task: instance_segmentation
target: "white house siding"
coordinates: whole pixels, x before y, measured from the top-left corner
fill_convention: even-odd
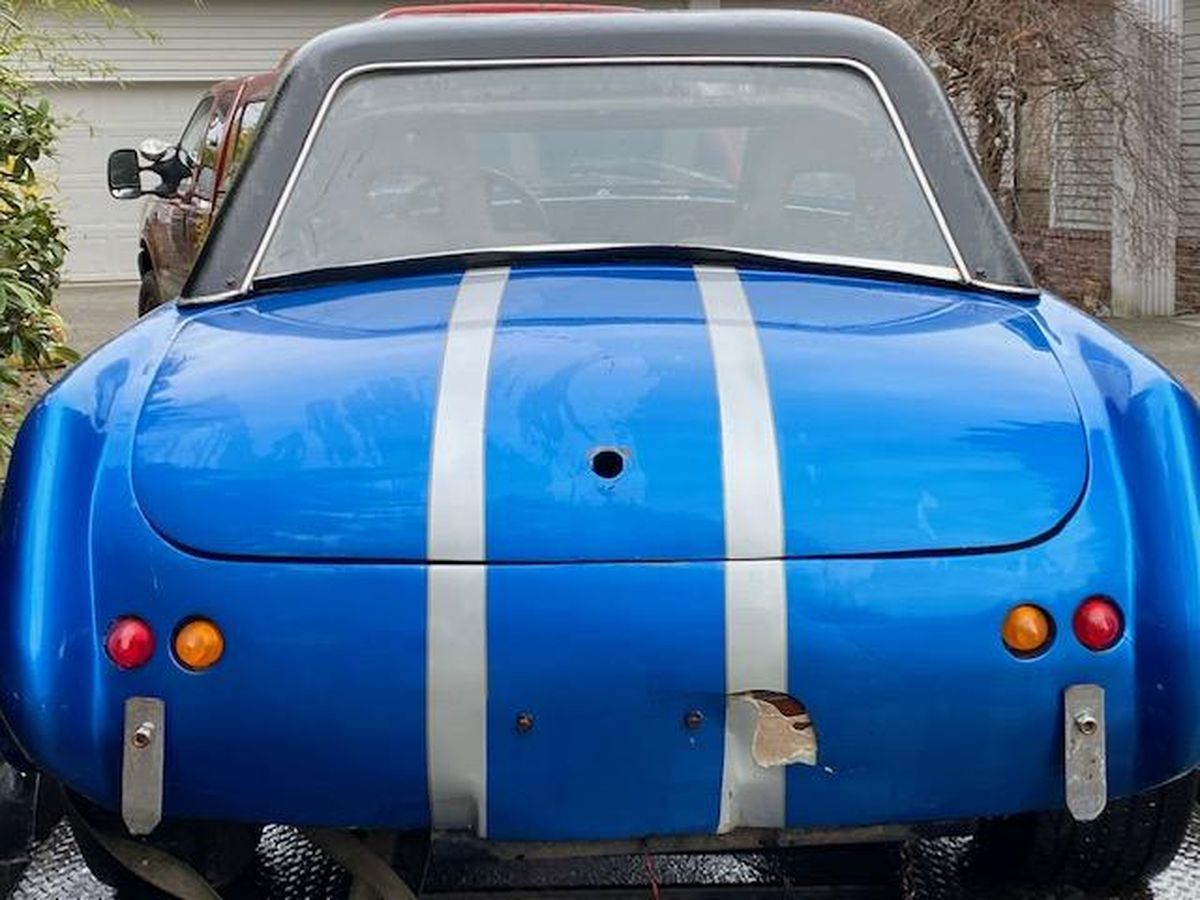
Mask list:
[[[1177,307],[1176,235],[1200,231],[1200,194],[1178,198],[1181,202],[1160,202],[1139,188],[1136,172],[1148,166],[1163,165],[1165,161],[1150,158],[1150,146],[1135,135],[1127,142],[1118,142],[1113,138],[1111,117],[1098,97],[1083,91],[1077,101],[1057,107],[1051,134],[1051,172],[1049,225],[1060,233],[1087,232],[1105,236],[1110,252],[1109,274],[1112,311],[1118,315],[1170,315]],[[1151,21],[1179,36],[1185,52],[1181,67],[1163,73],[1162,91],[1170,95],[1168,127],[1178,128],[1186,149],[1189,141],[1200,151],[1200,81],[1200,61],[1197,37],[1200,32],[1200,0],[1120,0],[1136,8]],[[1133,39],[1118,18],[1113,39],[1130,43]],[[1144,236],[1153,234],[1159,238],[1153,252],[1146,249]],[[1196,152],[1184,167],[1200,170]],[[1186,239],[1178,249],[1186,250]]]
[[[1163,160],[1154,158],[1151,146],[1134,134],[1128,142],[1118,142],[1114,156],[1114,188],[1111,271],[1113,312],[1117,315],[1171,315],[1176,310],[1176,241],[1180,226],[1177,193],[1167,201],[1148,196],[1139,188],[1137,172],[1152,166],[1165,164]],[[1183,28],[1183,0],[1128,0],[1152,21],[1181,39]],[[1180,60],[1173,60],[1169,70],[1163,73],[1162,91],[1169,101],[1164,105],[1165,125],[1173,134],[1172,141],[1180,139],[1180,101],[1182,72]],[[1144,247],[1146,235],[1155,235],[1161,250],[1147,254]],[[1131,40],[1118,26],[1116,38],[1119,42]]]
[[[155,34],[156,40],[144,39],[124,28],[109,29],[101,25],[72,25],[69,31],[87,31],[96,41],[83,47],[85,55],[96,62],[111,65],[119,77],[127,81],[213,82],[224,78],[273,68],[287,49],[297,46],[318,33],[352,21],[369,18],[391,5],[386,1],[321,2],[317,0],[262,0],[253,3],[236,0],[206,0],[202,5],[188,0],[125,0],[142,26]]]
[[[1111,224],[1112,205],[1113,154],[1114,146],[1111,130],[1111,116],[1099,91],[1084,89],[1074,98],[1054,98],[1050,131],[1051,164],[1050,227],[1080,230],[1108,230]]]
[[[1181,235],[1191,238],[1200,238],[1200,0],[1183,0],[1181,132],[1184,155],[1184,172],[1183,219],[1181,223]]]
[[[1184,309],[1200,309],[1200,0],[1183,0],[1181,123],[1181,136],[1183,152],[1182,203],[1177,258],[1177,304]]]

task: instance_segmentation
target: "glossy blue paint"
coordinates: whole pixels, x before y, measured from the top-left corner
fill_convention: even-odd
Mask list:
[[[775,412],[785,508],[785,538],[788,555],[834,555],[942,550],[1019,544],[1050,532],[1071,513],[1087,479],[1087,453],[1075,399],[1045,338],[1018,305],[916,286],[896,287],[882,295],[864,282],[842,279],[799,279],[784,273],[748,273],[742,277],[758,326]]]
[[[446,324],[461,276],[440,275],[362,287],[339,285],[210,310],[187,318],[166,352],[138,421],[132,471],[138,503],[154,527],[180,546],[208,554],[261,557],[419,559],[424,556],[431,425]]]
[[[690,268],[589,267],[583,269],[555,268],[513,272],[503,303],[493,353],[487,424],[487,549],[489,561],[658,560],[717,559],[723,554],[720,430],[713,365],[698,288]],[[596,476],[589,465],[593,452],[614,447],[627,458],[622,475],[610,480]]]
[[[723,752],[724,702],[723,579],[719,564],[499,566],[489,572],[488,628],[489,642],[489,834],[504,839],[589,839],[626,837],[636,834],[712,834],[717,828]],[[522,710],[534,713],[534,728],[520,734],[513,723]],[[701,728],[689,731],[684,721],[691,710],[705,717]]]
[[[1034,317],[1049,337],[1079,399],[1091,431],[1089,443],[1094,468],[1104,466],[1111,475],[1110,488],[1116,508],[1110,521],[1098,520],[1095,527],[1120,529],[1131,550],[1123,572],[1127,595],[1134,598],[1132,615],[1126,615],[1139,635],[1133,684],[1136,691],[1137,743],[1133,765],[1140,781],[1158,783],[1194,766],[1200,755],[1200,730],[1195,719],[1200,703],[1200,416],[1195,399],[1163,369],[1132,349],[1123,339],[1061,301],[1048,297],[1038,306]]]
[[[134,499],[129,474],[136,420],[173,336],[187,321],[171,307],[165,307],[84,361],[37,406],[23,431],[4,497],[2,579],[4,602],[0,630],[7,644],[0,665],[4,716],[28,756],[84,794],[114,809],[119,801],[122,708],[125,697],[150,694],[167,700],[166,800],[170,814],[240,819],[265,820],[351,824],[388,821],[414,828],[429,823],[425,786],[425,567],[219,561],[197,557],[167,543],[151,529]],[[198,674],[181,669],[166,650],[177,623],[198,613],[213,618],[227,635],[226,655],[214,670]],[[100,639],[111,620],[127,612],[143,616],[154,629],[160,646],[144,669],[120,672],[104,656]]]
[[[425,589],[423,500],[401,498],[399,482],[421,492],[438,342],[458,276],[429,277],[271,295],[212,310],[161,309],[85,360],[33,410],[18,440],[0,515],[0,709],[24,752],[57,778],[111,808],[118,802],[121,702],[135,693],[164,697],[168,711],[167,814],[244,820],[419,827],[428,822],[425,776]],[[1000,814],[1061,806],[1060,693],[1071,682],[1100,682],[1108,693],[1110,786],[1119,795],[1146,788],[1200,763],[1200,420],[1194,403],[1163,371],[1099,326],[1051,297],[1025,302],[870,280],[744,272],[781,422],[789,553],[942,547],[917,527],[903,496],[935,495],[934,537],[1030,541],[1017,549],[879,559],[793,558],[787,564],[791,691],[810,707],[820,740],[820,766],[787,770],[787,824],[858,825]],[[716,815],[723,707],[722,562],[697,549],[693,561],[492,565],[489,572],[489,806],[493,837],[622,837],[711,830]],[[514,503],[510,517],[544,515],[558,530],[528,530],[543,554],[575,555],[590,544],[567,532],[589,521],[613,554],[644,527],[630,510],[653,497],[652,523],[676,505],[689,541],[708,542],[711,512],[658,493],[659,467],[689,459],[647,424],[694,373],[694,415],[711,423],[711,378],[673,357],[701,333],[682,268],[547,269],[516,272],[497,340],[490,413],[510,416],[504,443],[489,431],[488,464],[512,481],[510,494],[489,470],[488,503]],[[581,509],[537,492],[537,433],[562,441],[631,440],[634,475],[652,443],[643,492]],[[99,637],[117,614],[144,614],[163,641],[185,615],[211,614],[229,634],[228,655],[211,673],[186,673],[161,649],[145,670],[120,673],[103,658]],[[1061,627],[1052,649],[1035,660],[1014,660],[998,642],[999,620],[1012,603],[1033,600],[1052,612]],[[1125,608],[1128,634],[1113,651],[1092,655],[1070,637],[1068,621],[1079,600],[1099,591]],[[803,491],[793,463],[816,446],[835,452],[834,428],[873,464],[853,478],[849,459]],[[633,391],[639,348],[652,386],[630,404],[572,406],[603,394],[605,359],[616,390]],[[857,409],[890,435],[907,422],[897,462],[837,411]],[[525,328],[545,384],[518,383]],[[353,496],[379,499],[375,531],[354,520]],[[1074,448],[1061,386],[1067,383],[1087,453]],[[1082,491],[1072,516],[1038,541],[1039,529]],[[711,465],[706,449],[693,473],[661,475],[682,490]],[[557,282],[573,314],[540,308]],[[693,736],[680,723],[691,707],[705,712],[705,725]],[[525,709],[536,715],[532,733],[515,735],[512,718]],[[518,554],[492,520],[489,550]],[[310,556],[292,561],[220,558],[220,553]],[[590,323],[610,292],[617,322]],[[304,453],[268,452],[299,431]],[[653,311],[629,308],[653,284]],[[556,368],[547,357],[557,341],[570,359]],[[991,521],[971,522],[968,504],[983,504]],[[917,455],[921,434],[938,466]],[[968,471],[989,483],[971,495]],[[836,343],[863,372],[838,362]],[[875,502],[879,529],[861,519]],[[984,412],[1005,424],[991,434]],[[396,485],[372,477],[386,466]]]
[[[1087,478],[1087,457],[1075,401],[1048,344],[1022,309],[941,289],[898,286],[881,293],[866,281],[758,273],[745,277],[766,360],[781,451],[787,553],[795,557],[1013,546],[1050,532],[1071,512]],[[167,352],[139,420],[132,472],[139,503],[157,530],[179,545],[206,554],[247,557],[420,560],[427,490],[431,410],[455,275],[358,287],[324,288],[194,315]],[[695,279],[684,267],[586,267],[516,271],[505,294],[495,343],[487,416],[488,562],[718,559],[723,553],[719,424],[711,353]],[[618,480],[598,479],[589,468],[590,453],[607,446],[623,451],[629,465]]]
[[[820,766],[788,768],[787,822],[794,827],[907,820],[952,820],[976,817],[984,804],[991,814],[1062,806],[1062,688],[1073,683],[1099,683],[1106,689],[1110,789],[1129,794],[1142,781],[1132,762],[1137,744],[1134,671],[1137,634],[1132,632],[1117,648],[1099,656],[1083,649],[1070,635],[1070,616],[1082,597],[1104,590],[1123,598],[1117,560],[1128,559],[1121,537],[1091,534],[1092,522],[1077,520],[1048,544],[1010,553],[913,559],[804,561],[788,564],[790,692],[807,705],[820,738]],[[1015,660],[998,641],[997,630],[1006,612],[1019,602],[1036,602],[1052,614],[1060,627],[1051,649],[1034,660]]]

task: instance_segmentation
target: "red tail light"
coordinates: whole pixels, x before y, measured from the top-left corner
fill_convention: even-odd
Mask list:
[[[1084,601],[1076,611],[1073,621],[1074,632],[1082,645],[1093,651],[1104,651],[1114,646],[1122,638],[1124,624],[1121,612],[1113,600],[1102,596],[1094,596]]]
[[[154,653],[155,641],[152,630],[146,622],[137,617],[127,616],[116,620],[110,627],[105,640],[105,648],[112,662],[120,669],[131,669],[139,667],[147,663]]]

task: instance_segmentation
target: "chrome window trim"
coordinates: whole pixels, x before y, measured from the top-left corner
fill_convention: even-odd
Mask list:
[[[246,292],[240,287],[221,292],[191,297],[180,297],[176,303],[180,306],[207,305],[229,301],[243,297]]]
[[[972,276],[968,281],[971,286],[986,290],[1004,293],[1008,293],[1032,297],[1040,297],[1043,290],[1039,287],[1031,287],[1003,284],[978,278]]]
[[[959,274],[954,267],[867,258],[770,250],[715,244],[672,244],[667,246],[683,250],[723,252],[771,260],[844,268],[860,269],[866,272],[897,273],[935,280],[960,282]],[[611,250],[615,252],[644,250],[648,245],[637,243],[602,242],[589,243],[564,243],[504,245],[418,254],[409,256],[373,258],[330,268],[334,269],[423,262],[464,257],[486,257],[510,255],[515,258],[548,254]],[[316,270],[297,269],[264,276],[271,279],[292,277]],[[231,293],[226,292],[208,299],[218,299]]]
[[[729,65],[827,66],[849,68],[864,76],[871,82],[886,111],[954,263],[954,268],[881,260],[870,260],[872,270],[910,274],[998,291],[1023,295],[1038,294],[1038,290],[1012,285],[1000,285],[975,279],[967,266],[901,118],[883,82],[871,67],[853,58],[826,56],[697,55],[659,56],[535,57],[531,58],[426,60],[378,62],[352,67],[340,74],[328,88],[307,131],[298,156],[290,172],[242,281],[235,291],[193,298],[180,298],[181,305],[209,303],[249,293],[286,206],[290,199],[322,125],[338,92],[346,82],[361,75],[383,71],[472,69],[604,65],[722,64]],[[791,255],[755,250],[765,256],[832,265],[846,265],[846,258],[801,254]],[[569,250],[570,245],[550,245],[541,249]],[[464,252],[479,253],[488,251],[474,248]],[[423,255],[414,259],[437,258],[437,255]],[[945,272],[954,272],[954,277],[945,277]],[[914,273],[914,266],[925,271]]]

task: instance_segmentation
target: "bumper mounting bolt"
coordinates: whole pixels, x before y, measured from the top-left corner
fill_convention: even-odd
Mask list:
[[[533,713],[525,712],[520,712],[516,718],[516,730],[520,733],[524,734],[532,730],[534,722]]]
[[[132,745],[137,749],[145,749],[152,743],[154,732],[154,724],[150,722],[142,722],[134,732],[131,738]]]
[[[704,719],[703,714],[698,710],[691,710],[685,715],[684,722],[687,729],[693,731],[697,730],[702,726]]]
[[[1079,713],[1075,719],[1075,725],[1077,729],[1082,735],[1091,736],[1097,733],[1099,725],[1097,720],[1091,712],[1086,710]]]

